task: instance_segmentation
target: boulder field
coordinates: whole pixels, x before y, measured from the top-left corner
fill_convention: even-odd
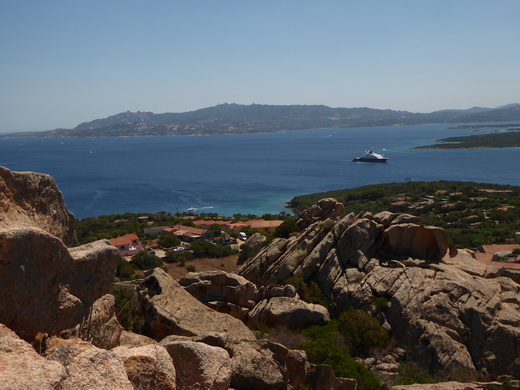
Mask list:
[[[0,281],[3,287],[0,291],[0,389],[59,389],[63,390],[94,389],[293,389],[302,388],[355,390],[357,381],[335,377],[329,366],[312,366],[303,351],[291,350],[267,340],[258,340],[244,322],[230,315],[212,309],[194,297],[160,268],[149,271],[144,279],[122,285],[133,293],[144,318],[146,336],[123,330],[116,317],[114,296],[109,294],[114,283],[118,251],[106,241],[99,241],[76,247],[75,219],[67,210],[60,192],[51,176],[32,173],[17,173],[0,167]],[[254,308],[256,304],[277,296],[296,300],[294,288],[282,288],[282,297],[275,288],[259,294],[253,284],[242,280],[260,301],[251,303],[243,299],[238,289],[233,297],[237,307]],[[216,275],[227,282],[242,277],[235,275]]]
[[[32,173],[16,173],[0,167],[0,311],[0,388],[5,389],[225,389],[356,389],[356,380],[335,377],[331,367],[311,365],[303,351],[290,349],[265,339],[258,340],[250,328],[263,324],[295,328],[329,322],[329,312],[322,306],[302,302],[293,286],[283,284],[286,279],[300,272],[304,280],[317,283],[330,303],[330,314],[334,316],[351,307],[362,307],[370,311],[395,338],[398,355],[418,362],[439,374],[458,370],[477,375],[517,375],[520,371],[520,286],[501,276],[498,270],[475,262],[466,251],[457,251],[450,246],[442,229],[422,225],[415,216],[391,213],[344,215],[344,206],[332,199],[320,201],[296,220],[302,231],[289,239],[276,239],[267,245],[260,236],[248,242],[237,275],[220,272],[190,273],[177,282],[159,268],[148,271],[143,279],[117,285],[133,296],[144,321],[143,335],[125,331],[119,323],[115,310],[116,300],[111,294],[119,255],[116,249],[103,240],[76,247],[75,219],[67,210],[59,190],[50,176]],[[460,388],[455,383],[440,388]],[[374,298],[384,303],[375,305]]]

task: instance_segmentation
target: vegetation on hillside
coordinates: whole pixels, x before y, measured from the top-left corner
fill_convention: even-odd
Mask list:
[[[420,217],[424,224],[441,227],[446,231],[450,241],[458,247],[473,248],[485,244],[504,243],[513,238],[515,232],[520,231],[520,187],[501,185],[466,182],[438,181],[434,182],[413,182],[372,185],[357,188],[325,192],[296,197],[290,201],[289,205],[297,213],[321,199],[331,197],[345,204],[345,213],[376,212],[386,211],[411,214]]]
[[[438,143],[432,145],[415,147],[415,149],[463,149],[486,148],[503,148],[520,147],[520,131],[510,131],[506,132],[454,137],[449,137],[435,141]]]

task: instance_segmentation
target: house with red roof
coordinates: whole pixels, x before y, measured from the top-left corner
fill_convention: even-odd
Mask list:
[[[175,226],[168,228],[163,231],[169,232],[177,236],[183,241],[187,242],[207,240],[213,240],[214,236],[214,232],[199,228],[189,226],[179,225],[175,225]]]
[[[134,233],[126,234],[126,235],[115,238],[109,240],[111,245],[115,246],[118,250],[121,256],[133,256],[143,250],[142,244],[139,239],[139,237]]]

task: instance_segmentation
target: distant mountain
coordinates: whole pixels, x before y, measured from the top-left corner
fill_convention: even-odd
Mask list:
[[[489,108],[475,107],[465,110],[445,110],[428,113],[414,113],[406,111],[385,110],[366,108],[333,108],[322,105],[259,105],[220,104],[216,106],[183,113],[169,113],[155,114],[151,112],[126,112],[80,124],[73,129],[59,129],[42,132],[20,133],[10,134],[5,136],[48,137],[92,137],[198,135],[234,134],[317,128],[336,128],[409,125],[432,123],[455,123],[505,121],[513,121],[520,120],[520,104],[513,104],[493,109]]]

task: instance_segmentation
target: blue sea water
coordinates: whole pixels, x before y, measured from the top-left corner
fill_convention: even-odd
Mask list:
[[[416,126],[303,130],[272,133],[197,137],[102,138],[77,139],[32,139],[26,138],[0,139],[0,165],[16,171],[33,171],[47,173],[55,178],[71,211],[80,219],[89,216],[130,212],[184,212],[191,208],[198,212],[215,212],[221,215],[277,213],[286,210],[283,205],[296,195],[389,182],[448,180],[520,185],[520,149],[442,150],[415,150],[411,147],[432,144],[438,139],[453,136],[479,134],[469,129],[447,129],[453,125],[437,125]],[[351,161],[354,157],[371,148],[389,158],[387,164],[358,164]]]

